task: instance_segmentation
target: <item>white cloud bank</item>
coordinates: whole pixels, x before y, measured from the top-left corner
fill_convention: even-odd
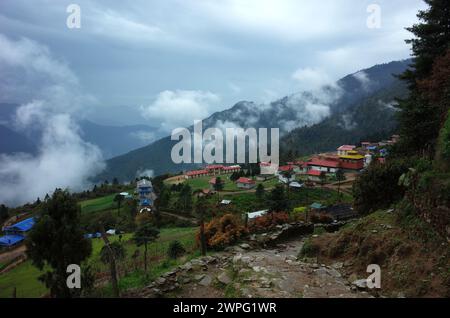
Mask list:
[[[27,134],[37,131],[41,134],[37,155],[33,156],[25,154],[5,155],[0,156],[0,202],[10,205],[17,205],[36,200],[37,197],[43,197],[47,193],[52,193],[55,188],[68,188],[72,190],[80,190],[88,184],[87,179],[100,171],[104,166],[101,152],[97,147],[82,140],[79,133],[79,129],[72,119],[71,113],[80,110],[82,101],[90,100],[89,96],[81,94],[76,77],[65,64],[53,58],[47,48],[33,41],[26,39],[12,40],[0,34],[0,69],[13,76],[4,79],[0,86],[0,90],[15,97],[19,96],[28,101],[23,103],[16,111],[16,125],[17,129]],[[23,85],[17,85],[19,79],[23,79]]]
[[[172,91],[167,90],[158,94],[155,101],[150,105],[141,107],[142,115],[148,119],[160,122],[162,131],[169,132],[176,128],[189,126],[193,124],[195,120],[200,120],[205,118],[218,109],[220,99],[217,95],[210,92],[199,91],[181,90]]]

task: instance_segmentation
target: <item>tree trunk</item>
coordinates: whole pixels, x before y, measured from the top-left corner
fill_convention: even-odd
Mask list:
[[[206,254],[206,240],[204,230],[204,225],[203,210],[201,213],[200,236],[201,246],[201,252],[204,257]]]
[[[145,242],[144,247],[145,245],[144,252],[144,271],[147,272],[147,242]]]
[[[118,284],[117,274],[115,258],[114,254],[110,246],[109,240],[103,230],[102,232],[102,237],[108,249],[110,257],[110,264],[111,280],[113,292],[114,297],[119,298],[120,296]]]

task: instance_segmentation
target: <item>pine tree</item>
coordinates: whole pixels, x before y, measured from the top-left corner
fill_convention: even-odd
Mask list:
[[[408,82],[411,90],[411,95],[405,100],[400,101],[399,105],[400,111],[400,123],[402,140],[399,148],[405,154],[416,154],[427,155],[430,157],[434,154],[436,141],[442,123],[443,111],[427,98],[423,97],[426,95],[420,88],[420,82],[424,80],[431,75],[433,67],[433,63],[436,59],[445,55],[450,46],[450,8],[448,0],[424,0],[429,6],[427,10],[420,11],[418,17],[421,22],[407,29],[415,35],[415,38],[405,41],[411,45],[414,57],[412,68],[405,72],[401,77]]]
[[[78,291],[75,289],[69,289],[66,284],[67,272],[66,274],[67,266],[71,264],[76,264],[80,265],[91,253],[92,249],[91,242],[83,237],[83,232],[80,226],[80,208],[75,199],[66,191],[57,189],[49,199],[45,201],[42,207],[42,213],[38,218],[38,220],[28,236],[26,243],[28,256],[36,267],[45,272],[39,278],[49,289],[52,297],[70,297],[77,296]]]

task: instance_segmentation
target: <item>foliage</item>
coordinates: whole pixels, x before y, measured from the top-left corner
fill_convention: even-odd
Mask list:
[[[91,242],[83,237],[83,232],[80,226],[79,218],[80,212],[79,207],[75,199],[66,191],[57,189],[49,199],[45,201],[42,207],[42,212],[33,228],[29,234],[26,243],[28,257],[32,260],[33,264],[41,270],[46,269],[45,273],[38,278],[50,289],[51,296],[56,297],[71,297],[76,296],[79,291],[68,289],[66,283],[66,270],[68,265],[73,264],[81,264],[92,252]]]
[[[147,271],[147,257],[148,243],[155,241],[159,236],[159,230],[154,227],[151,223],[144,223],[146,224],[141,224],[137,229],[135,233],[133,238],[137,245],[140,246],[144,245],[144,270]]]
[[[354,204],[356,210],[362,214],[367,214],[376,210],[389,207],[393,203],[401,199],[405,192],[405,188],[398,184],[400,178],[408,169],[411,164],[411,161],[404,159],[389,159],[386,164],[382,164],[375,162],[372,164],[358,177],[353,186],[353,194],[355,199]]]
[[[320,246],[314,243],[310,240],[306,240],[302,247],[302,248],[299,255],[301,258],[306,257],[315,257],[319,254],[320,250]]]
[[[182,244],[178,241],[176,240],[171,242],[168,249],[167,254],[169,258],[176,259],[183,255],[186,251]]]
[[[113,256],[115,260],[121,260],[125,259],[126,255],[126,251],[123,245],[118,241],[113,241],[115,242],[110,243],[110,247],[113,253]],[[105,264],[109,264],[111,261],[111,257],[110,252],[107,246],[105,245],[101,248],[100,255],[100,260]]]
[[[333,219],[331,215],[324,213],[313,213],[310,215],[310,219],[312,223],[319,224],[328,224],[333,222]]]
[[[256,193],[255,193],[257,198],[260,200],[262,200],[263,199],[265,194],[265,190],[264,185],[260,183],[260,185],[259,183],[256,189]]]
[[[275,211],[276,212],[281,211],[285,211],[286,210],[288,206],[288,202],[286,199],[285,191],[283,186],[281,185],[276,185],[274,189],[271,192],[269,196],[269,207],[271,211]]]
[[[249,231],[253,233],[262,231],[266,231],[271,229],[278,225],[280,225],[285,224],[289,222],[289,215],[285,212],[274,212],[272,213],[268,213],[262,216],[255,218],[249,225]]]
[[[213,249],[219,250],[224,248],[236,242],[241,237],[246,234],[246,230],[239,219],[235,216],[231,214],[227,214],[220,217],[213,218],[212,220],[205,225],[205,234],[206,242],[207,246]],[[200,232],[197,232],[197,242],[200,246]]]

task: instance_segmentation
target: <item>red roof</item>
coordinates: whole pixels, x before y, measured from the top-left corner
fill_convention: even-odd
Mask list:
[[[323,159],[314,158],[309,162],[308,163],[309,166],[318,166],[330,168],[338,168],[340,165],[339,161],[338,161]]]
[[[340,147],[339,146],[338,150],[343,151],[350,151],[355,149],[356,147],[357,146],[349,145],[344,145]]]
[[[281,166],[277,169],[280,171],[290,171],[294,169],[294,166],[292,165],[284,165],[286,166]]]
[[[216,185],[216,178],[215,177],[213,178],[209,181],[209,183],[214,185],[215,183]]]
[[[222,165],[208,165],[207,167],[206,165],[206,170],[213,170],[218,169],[222,169],[225,167]]]
[[[239,166],[227,166],[222,169],[224,170],[239,170],[242,168]]]
[[[240,178],[236,181],[238,183],[249,184],[253,184],[256,182],[251,179],[243,177],[242,177]]]
[[[189,171],[185,174],[188,176],[192,176],[199,175],[208,174],[208,171],[206,170],[195,170],[193,171]]]
[[[319,176],[321,175],[321,171],[317,170],[313,170],[315,169],[308,171],[308,175],[313,176]]]

